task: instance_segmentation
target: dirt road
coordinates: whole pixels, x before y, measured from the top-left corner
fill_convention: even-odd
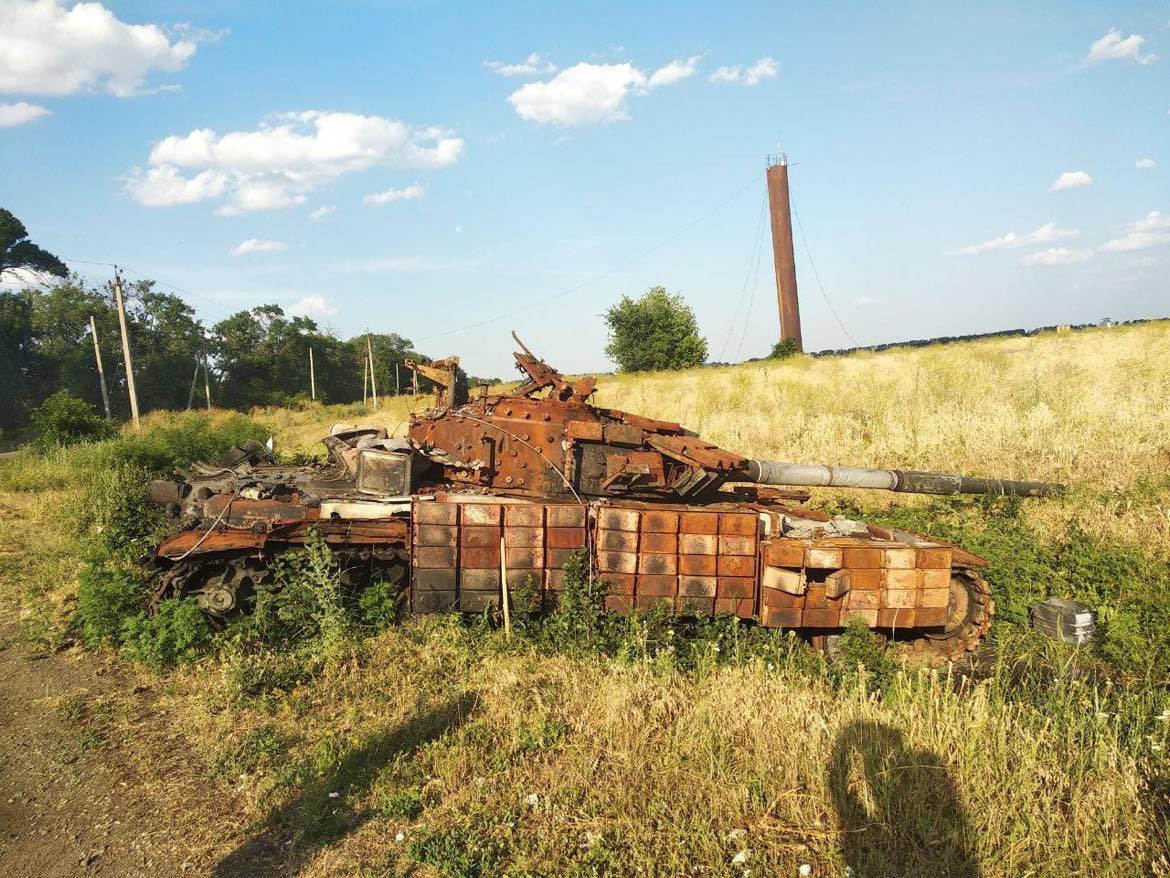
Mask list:
[[[216,860],[213,826],[218,819],[229,832],[234,828],[228,814],[215,814],[217,799],[173,746],[168,751],[163,719],[153,710],[153,692],[135,685],[114,666],[91,654],[75,650],[43,653],[18,640],[19,627],[6,608],[0,627],[0,875],[30,878],[65,876],[157,876],[205,874]]]

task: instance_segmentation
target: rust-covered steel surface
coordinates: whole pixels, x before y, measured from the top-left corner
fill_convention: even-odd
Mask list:
[[[790,508],[726,503],[711,508],[599,500],[585,505],[561,503],[549,504],[469,495],[455,495],[441,499],[416,499],[412,511],[412,607],[415,612],[479,611],[502,604],[501,570],[513,595],[522,590],[544,608],[553,608],[564,585],[564,566],[574,552],[588,550],[592,575],[606,584],[606,610],[623,614],[664,604],[675,615],[697,617],[726,613],[770,627],[825,633],[840,629],[850,618],[860,617],[868,627],[896,632],[917,629],[945,632],[953,614],[965,611],[953,598],[956,569],[968,575],[986,562],[949,544],[912,534],[859,527],[851,536],[784,536],[783,530],[840,527],[839,520],[794,519]]]
[[[803,505],[806,485],[927,493],[1055,494],[1060,485],[905,471],[753,460],[700,438],[680,424],[593,406],[594,378],[568,380],[521,344],[515,360],[524,378],[516,390],[469,400],[457,357],[413,366],[437,386],[437,407],[412,417],[406,438],[391,438],[382,426],[336,425],[324,440],[329,460],[301,467],[277,466],[260,444],[235,451],[223,463],[201,465],[150,485],[149,496],[172,511],[177,528],[152,557],[158,576],[154,599],[191,597],[219,620],[249,606],[277,557],[319,533],[334,551],[346,589],[379,579],[398,584],[403,606],[415,612],[482,612],[521,592],[552,609],[565,586],[565,564],[575,552],[586,551],[589,575],[607,583],[606,609],[625,614],[664,604],[679,616],[696,617],[725,613],[768,627],[792,629],[819,639],[838,631],[853,617],[936,658],[954,658],[975,646],[987,631],[995,605],[979,570],[986,562],[961,548],[923,535],[828,516]]]
[[[416,612],[459,610],[476,613],[502,602],[501,571],[505,573],[511,593],[528,592],[539,606],[552,605],[564,584],[564,567],[574,553],[586,548],[586,508],[575,504],[505,503],[475,498],[458,501],[417,500],[412,513],[413,528],[411,605]]]

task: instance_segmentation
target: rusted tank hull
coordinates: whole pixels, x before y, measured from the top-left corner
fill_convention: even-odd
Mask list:
[[[909,533],[870,528],[851,536],[785,536],[786,510],[750,504],[700,508],[600,501],[588,504],[534,503],[497,497],[458,497],[416,500],[412,509],[411,606],[417,612],[453,611],[476,612],[502,604],[504,580],[512,592],[522,590],[548,609],[555,607],[565,585],[564,565],[575,551],[588,551],[591,574],[607,583],[606,609],[620,614],[665,604],[670,611],[687,617],[728,613],[766,626],[824,634],[839,630],[852,618],[860,618],[868,627],[892,633],[945,634],[957,620],[955,573],[981,567],[987,562],[952,545]]]
[[[798,630],[813,635],[832,633],[854,618],[887,633],[941,635],[962,622],[969,603],[987,590],[977,582],[974,596],[955,586],[960,572],[971,577],[986,561],[953,545],[916,534],[850,523],[852,533],[832,533],[841,526],[807,510],[751,503],[699,507],[635,502],[545,503],[482,494],[415,496],[406,508],[385,507],[384,518],[363,520],[322,516],[319,509],[288,502],[215,498],[209,512],[222,520],[217,529],[183,531],[162,542],[155,562],[166,570],[157,599],[182,595],[195,582],[182,571],[197,568],[202,558],[232,557],[259,573],[272,557],[304,543],[315,532],[341,557],[402,563],[404,604],[416,613],[479,612],[502,605],[505,581],[511,595],[523,594],[541,608],[554,609],[565,586],[565,566],[576,552],[587,552],[590,574],[606,583],[606,610],[622,614],[663,605],[677,615],[697,617],[727,613],[768,627]],[[240,600],[222,598],[219,609],[237,609]]]

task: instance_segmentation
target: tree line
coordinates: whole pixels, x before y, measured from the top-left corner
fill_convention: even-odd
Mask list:
[[[203,374],[194,382],[196,363],[207,357],[212,402],[217,406],[244,409],[259,405],[291,405],[310,398],[309,348],[313,353],[317,401],[340,404],[361,399],[368,338],[375,365],[374,377],[379,395],[394,395],[397,364],[404,389],[409,387],[411,373],[402,365],[405,359],[430,360],[413,349],[411,341],[395,333],[373,333],[344,340],[323,329],[309,317],[287,315],[274,303],[235,313],[207,328],[181,298],[159,290],[152,280],[122,284],[140,410],[185,409],[195,382],[195,403],[204,404]],[[6,401],[0,412],[0,428],[26,425],[32,411],[54,392],[64,390],[101,410],[102,401],[89,320],[94,317],[114,418],[130,416],[117,312],[110,284],[94,287],[74,275],[49,288],[35,287],[0,292],[0,397]],[[419,389],[430,389],[423,380]]]
[[[243,409],[260,405],[296,405],[310,397],[309,350],[313,352],[317,401],[342,404],[362,398],[368,342],[373,354],[375,380],[380,396],[396,393],[396,367],[403,391],[410,387],[411,373],[403,367],[406,358],[427,362],[408,339],[394,333],[375,333],[342,340],[308,317],[288,315],[275,303],[240,311],[206,328],[183,299],[160,290],[151,279],[122,285],[140,411],[186,408],[192,396],[203,404],[203,376],[195,377],[196,363],[207,362],[211,396],[215,406]],[[93,316],[115,418],[130,416],[118,321],[111,283],[95,286],[70,273],[62,260],[31,242],[22,223],[8,211],[0,208],[0,274],[32,282],[24,289],[0,291],[0,394],[6,403],[0,410],[0,429],[27,425],[33,411],[52,394],[63,390],[100,410],[102,402],[89,319]],[[680,296],[657,285],[635,299],[625,295],[603,315],[610,332],[605,354],[624,372],[691,368],[706,363],[708,350],[691,309]],[[430,391],[430,383],[420,377],[419,391]],[[772,351],[774,358],[790,355],[792,351]],[[471,384],[495,380],[469,378]]]

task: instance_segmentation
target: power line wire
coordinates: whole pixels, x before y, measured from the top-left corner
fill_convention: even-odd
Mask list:
[[[700,216],[671,235],[633,257],[613,267],[598,275],[562,291],[525,304],[509,311],[462,327],[448,330],[419,338],[419,343],[475,329],[516,315],[569,295],[608,277],[629,266],[675,240],[708,218],[737,197],[759,179],[754,173],[752,178],[728,197]]]
[[[162,286],[172,290],[182,295],[201,300],[217,306],[230,314],[243,310],[203,295],[194,293],[151,275],[132,268],[122,263],[117,263],[72,257],[63,257],[66,262],[94,265],[112,268],[118,268],[145,280],[151,280]]]
[[[748,284],[752,274],[753,261],[757,261],[757,251],[761,247],[765,212],[767,204],[767,195],[762,200],[755,236],[748,260],[743,283],[734,314],[723,343],[720,349],[717,359],[721,361],[736,327],[741,309],[747,294]]]
[[[748,304],[735,357],[737,362],[740,358],[747,330],[750,323],[750,316],[756,294],[758,289],[759,275],[762,258],[762,253],[763,247],[761,246],[757,252],[756,262],[751,294]]]
[[[860,347],[860,342],[847,330],[827,294],[821,281],[813,259],[794,199],[790,197],[793,212],[796,218],[803,244],[815,279],[822,295],[842,332],[852,341],[854,345]]]

